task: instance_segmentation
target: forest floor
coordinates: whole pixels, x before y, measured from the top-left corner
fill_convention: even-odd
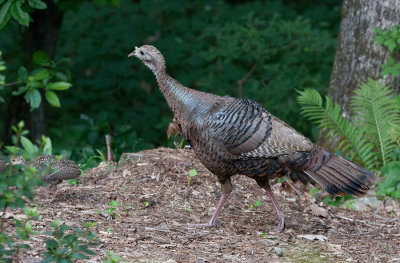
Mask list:
[[[101,243],[92,249],[98,254],[85,262],[100,262],[105,255],[105,251],[113,251],[117,255],[122,257],[122,262],[338,262],[400,262],[400,226],[399,213],[388,212],[383,205],[374,211],[357,211],[325,206],[321,203],[316,204],[303,186],[296,184],[297,192],[286,183],[276,183],[272,187],[279,204],[286,216],[286,230],[282,233],[274,232],[278,222],[276,213],[263,191],[254,181],[244,176],[234,176],[233,181],[234,189],[218,220],[218,226],[210,228],[199,228],[188,226],[187,223],[208,222],[220,196],[220,188],[216,178],[203,167],[190,149],[179,150],[162,148],[125,155],[124,163],[115,168],[103,166],[87,171],[76,187],[64,182],[58,186],[56,201],[51,202],[44,188],[39,188],[33,201],[38,207],[42,219],[32,223],[41,234],[33,236],[30,242],[32,249],[19,255],[15,262],[39,262],[45,249],[44,240],[48,238],[43,232],[50,230],[50,223],[57,218],[70,227],[82,227],[82,222],[93,221],[98,223],[93,229]],[[114,220],[105,212],[110,208],[109,203],[115,199],[119,204],[115,210],[117,216]],[[188,174],[191,169],[196,169],[198,173],[188,185]],[[13,214],[23,213],[18,210],[12,210]]]

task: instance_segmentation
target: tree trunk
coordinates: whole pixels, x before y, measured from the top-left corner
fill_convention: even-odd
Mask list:
[[[53,0],[46,0],[47,8],[42,10],[35,9],[35,12],[31,13],[32,21],[24,34],[23,41],[23,47],[27,54],[27,65],[30,70],[32,67],[31,62],[32,54],[39,50],[46,52],[52,59],[55,55],[58,37],[62,22],[63,12],[59,11]],[[34,141],[42,136],[46,131],[45,104],[43,99],[39,108],[29,112],[29,106],[26,102],[23,96],[12,96],[9,106],[8,105],[9,112],[5,123],[7,132],[7,136],[4,141],[8,144],[11,142],[12,131],[11,126],[16,125],[19,121],[24,120],[26,127],[30,132],[29,138]],[[43,93],[41,98],[44,98]]]
[[[393,54],[385,47],[377,45],[374,41],[376,36],[375,29],[378,28],[385,29],[400,23],[400,0],[344,0],[342,10],[342,17],[339,36],[338,35],[337,46],[328,95],[332,100],[340,105],[345,116],[348,116],[350,98],[354,89],[358,88],[362,83],[367,82],[368,78],[377,79],[382,79],[387,84],[393,87],[398,93],[399,85],[399,81],[391,75],[381,76],[382,69],[381,65],[386,62],[388,56]],[[324,140],[325,135],[321,134],[320,139],[324,145],[331,149],[335,148],[336,143],[331,141]]]

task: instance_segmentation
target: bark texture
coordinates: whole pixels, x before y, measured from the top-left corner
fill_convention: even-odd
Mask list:
[[[381,76],[382,69],[381,66],[387,59],[389,55],[395,56],[387,48],[377,45],[374,41],[376,35],[375,30],[377,28],[385,29],[394,25],[400,24],[400,0],[344,0],[342,10],[342,18],[340,30],[337,42],[337,46],[328,95],[332,99],[341,106],[347,116],[348,109],[348,103],[353,91],[370,78],[375,79],[383,79],[385,83],[395,88],[398,93],[399,85],[398,80],[391,75]]]
[[[341,106],[344,117],[349,117],[349,102],[354,90],[371,78],[376,80],[380,79],[395,89],[397,94],[399,91],[399,77],[395,78],[391,75],[384,76],[381,74],[383,70],[381,65],[386,62],[388,56],[397,57],[385,47],[376,44],[374,40],[376,36],[375,29],[378,28],[385,29],[400,24],[400,0],[344,0],[342,10],[342,17],[339,36],[338,37],[334,64],[333,66],[328,94],[330,98]],[[335,150],[340,138],[328,138],[325,132],[320,132],[318,142],[330,150]]]
[[[58,35],[62,24],[63,12],[59,11],[53,0],[46,0],[47,8],[42,10],[36,10],[31,14],[32,20],[24,35],[23,42],[24,49],[27,55],[27,62],[28,68],[31,68],[31,62],[32,54],[39,50],[46,52],[52,58],[54,57],[56,50]],[[26,102],[23,96],[12,96],[11,100],[8,106],[9,112],[5,123],[7,131],[6,138],[3,139],[7,143],[11,143],[11,136],[13,132],[11,128],[12,125],[16,125],[19,121],[24,120],[25,123],[30,132],[29,138],[33,140],[39,139],[46,130],[46,124],[45,111],[44,107],[45,103],[43,93],[42,95],[42,102],[39,108],[31,112],[29,110],[29,106]]]

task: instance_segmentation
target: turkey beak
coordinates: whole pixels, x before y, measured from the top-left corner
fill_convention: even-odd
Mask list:
[[[128,55],[128,57],[136,56],[136,52],[138,49],[138,47],[135,47],[135,50]]]

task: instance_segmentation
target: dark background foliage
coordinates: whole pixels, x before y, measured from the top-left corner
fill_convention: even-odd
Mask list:
[[[121,0],[119,6],[93,4],[89,2],[76,3],[64,15],[55,58],[70,57],[67,68],[70,72],[73,88],[60,94],[61,108],[46,106],[48,134],[52,139],[54,151],[75,159],[82,159],[95,154],[94,149],[104,149],[104,135],[108,133],[113,137],[113,150],[118,154],[124,151],[136,151],[161,145],[174,145],[167,139],[166,130],[173,117],[157,86],[154,76],[140,61],[126,58],[135,46],[150,44],[157,47],[166,57],[168,72],[186,86],[221,95],[240,96],[258,101],[271,112],[308,136],[312,137],[312,127],[300,114],[296,99],[296,89],[314,88],[322,92],[328,88],[340,18],[341,0],[313,1],[157,1],[153,0],[135,1]],[[7,66],[7,82],[17,78],[17,68],[28,60],[20,34],[25,28],[12,21],[0,34],[0,48]],[[3,116],[7,114],[7,103],[0,105],[0,133],[4,139],[6,129]],[[8,102],[12,88],[3,91],[3,96]],[[244,80],[241,86],[239,80]]]

